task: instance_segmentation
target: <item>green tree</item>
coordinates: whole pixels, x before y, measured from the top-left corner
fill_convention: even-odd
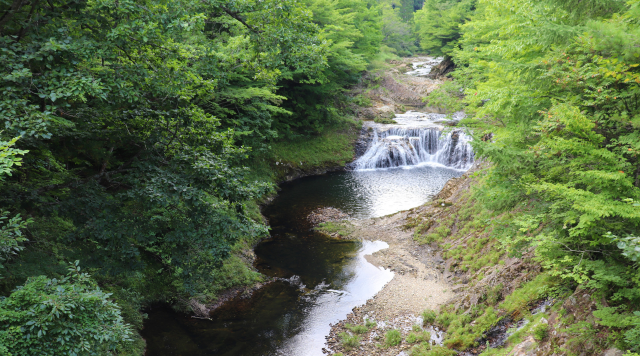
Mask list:
[[[399,14],[402,20],[408,23],[409,23],[413,20],[415,8],[415,1],[413,0],[400,0],[399,9]]]
[[[426,0],[422,8],[415,13],[415,32],[422,49],[431,53],[438,55],[444,54],[451,55],[453,50],[458,44],[458,40],[461,36],[462,32],[459,27],[470,18],[475,6],[476,0]]]
[[[398,55],[403,56],[410,56],[418,50],[415,44],[416,40],[412,31],[410,24],[402,19],[399,8],[393,8],[386,3],[383,8],[383,24],[382,28],[383,40],[383,44],[395,50]]]
[[[362,72],[366,69],[368,62],[378,51],[382,40],[381,23],[381,7],[376,2],[363,0],[306,0],[305,5],[313,14],[313,21],[320,29],[319,36],[327,46],[326,58],[328,66],[318,77],[316,82],[310,83],[303,80],[304,72],[296,72],[279,83],[281,87],[277,93],[287,98],[282,107],[289,111],[277,116],[274,127],[288,137],[322,132],[325,128],[341,121],[346,113],[339,109],[345,100],[344,93],[347,87],[356,83]]]
[[[25,247],[20,244],[28,240],[23,236],[22,231],[31,220],[23,221],[19,214],[11,218],[8,211],[0,211],[0,268],[4,268],[3,263],[15,255]],[[16,166],[20,166],[22,159],[19,155],[23,155],[29,151],[12,148],[19,138],[14,138],[7,142],[0,141],[0,187],[2,183],[5,175],[11,176],[11,167]]]
[[[640,27],[639,1],[622,2],[614,0],[577,2],[512,0],[490,1],[480,0],[472,19],[462,26],[461,48],[453,51],[457,63],[461,65],[456,75],[465,89],[467,109],[475,117],[467,122],[474,127],[474,146],[479,154],[489,159],[495,165],[487,175],[485,190],[480,199],[490,209],[507,212],[520,202],[527,201],[536,207],[522,213],[520,219],[539,229],[536,233],[521,233],[502,237],[504,245],[512,251],[534,247],[538,261],[554,275],[597,291],[618,312],[612,317],[602,321],[603,325],[626,329],[623,335],[628,347],[637,343],[637,327],[623,321],[640,305],[640,277],[634,253],[640,226],[640,168],[638,153],[640,107],[636,99],[640,94],[640,51],[636,45]]]
[[[44,276],[30,278],[23,286],[19,287],[8,297],[0,300],[0,350],[11,356],[34,355],[104,355],[115,350],[121,344],[129,341],[132,332],[121,316],[119,307],[108,299],[110,294],[104,293],[86,273],[81,273],[77,262],[70,266],[68,276],[62,279],[49,279]]]
[[[53,0],[45,6],[23,1],[2,2],[2,35],[0,39],[0,65],[3,96],[0,102],[0,120],[6,125],[5,135],[23,135],[20,146],[31,151],[4,186],[0,204],[7,209],[72,221],[76,228],[64,238],[64,243],[100,251],[85,262],[102,268],[103,273],[120,269],[138,270],[158,261],[165,272],[173,276],[182,292],[195,293],[214,280],[210,269],[219,266],[239,237],[265,235],[266,227],[249,219],[243,203],[266,192],[267,185],[246,179],[247,170],[240,163],[252,152],[247,143],[261,148],[275,134],[271,128],[271,114],[285,111],[278,107],[283,98],[275,94],[277,82],[294,71],[301,73],[300,80],[312,81],[325,70],[327,45],[319,36],[318,26],[311,22],[311,14],[294,0],[240,3],[183,1],[113,1]]]

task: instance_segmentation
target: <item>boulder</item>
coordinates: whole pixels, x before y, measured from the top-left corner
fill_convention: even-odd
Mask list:
[[[536,348],[537,344],[533,336],[529,336],[529,337],[519,344],[515,346],[513,350],[507,356],[534,356],[536,353]]]
[[[431,71],[428,76],[430,78],[436,78],[444,76],[455,69],[455,63],[453,62],[451,57],[447,56],[446,56],[442,62],[432,68]]]
[[[610,348],[603,353],[603,356],[623,356],[624,354],[622,351],[616,348]]]

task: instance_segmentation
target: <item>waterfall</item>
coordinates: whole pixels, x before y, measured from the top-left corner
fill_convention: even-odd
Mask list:
[[[454,130],[444,134],[442,127],[425,127],[411,128],[386,125],[376,125],[371,127],[373,131],[371,140],[365,153],[355,161],[352,165],[355,170],[398,167],[432,163],[456,169],[467,170],[473,164],[474,153],[470,143],[471,138],[459,129]]]

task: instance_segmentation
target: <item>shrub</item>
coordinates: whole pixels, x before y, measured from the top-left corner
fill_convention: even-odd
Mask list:
[[[402,337],[400,331],[399,331],[395,329],[390,329],[392,330],[387,331],[385,335],[385,345],[386,347],[390,347],[399,345],[402,341]]]
[[[429,332],[424,330],[418,325],[413,325],[412,330],[407,337],[406,340],[409,343],[428,342],[431,338],[431,336]]]
[[[339,334],[339,338],[341,339],[341,343],[344,348],[348,350],[355,348],[360,346],[360,337],[356,335],[352,335],[348,333],[344,332],[343,332]]]
[[[483,310],[478,309],[473,311],[473,315],[479,315],[472,324],[473,317],[469,314],[465,313],[460,314],[450,313],[450,323],[447,330],[447,337],[444,343],[448,348],[465,349],[471,347],[477,346],[477,340],[501,319],[492,307],[488,307]]]
[[[437,315],[435,311],[427,309],[428,310],[423,311],[422,316],[424,325],[431,324],[436,320]]]
[[[440,346],[435,346],[431,347],[428,343],[423,343],[411,349],[410,354],[412,356],[453,356],[457,355],[457,352],[453,350]]]
[[[43,276],[28,278],[24,286],[19,287],[8,297],[0,300],[0,343],[14,355],[76,355],[111,354],[119,345],[131,341],[131,327],[123,321],[119,306],[109,300],[110,294],[104,293],[86,273],[81,273],[77,260],[75,265],[71,265],[68,276],[60,280],[47,278]]]
[[[536,340],[541,341],[547,338],[548,336],[548,324],[542,323],[538,325],[533,329],[533,335]]]
[[[367,319],[365,319],[365,326],[369,329],[373,328],[373,327],[377,326],[377,322]]]
[[[352,325],[347,323],[345,326],[348,329],[352,332],[356,334],[362,334],[368,331],[368,327],[364,325]]]
[[[625,332],[625,342],[630,346],[630,352],[632,351],[636,353],[640,352],[640,312],[636,311],[634,314],[633,322],[634,327]]]
[[[374,119],[375,124],[376,123],[385,124],[396,124],[398,123],[394,120],[389,118],[379,117],[378,117]]]
[[[448,328],[452,321],[455,316],[456,315],[446,312],[441,312],[436,318],[434,321],[436,325],[445,330]]]

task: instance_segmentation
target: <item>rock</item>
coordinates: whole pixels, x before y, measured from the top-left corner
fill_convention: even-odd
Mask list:
[[[620,350],[616,348],[610,348],[603,353],[603,356],[622,356],[623,354],[624,353]]]
[[[529,336],[529,337],[519,344],[515,346],[513,350],[507,356],[531,356],[535,355],[535,349],[536,345],[537,345],[533,336]]]
[[[441,77],[447,74],[455,69],[455,64],[450,57],[446,56],[444,60],[437,65],[432,68],[428,76],[430,78],[436,78]]]
[[[540,323],[544,324],[548,324],[548,320],[545,318],[541,318]]]
[[[316,225],[323,222],[332,221],[338,221],[343,220],[349,218],[349,216],[340,210],[336,208],[330,207],[322,207],[324,208],[319,208],[315,210],[310,214],[309,214],[307,218],[312,224]]]

